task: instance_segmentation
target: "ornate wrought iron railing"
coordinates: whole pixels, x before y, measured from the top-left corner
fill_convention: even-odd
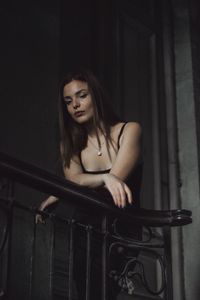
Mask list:
[[[0,299],[42,299],[62,299],[113,300],[118,294],[118,299],[156,299],[173,300],[172,288],[171,249],[170,236],[172,227],[185,225],[191,223],[191,212],[186,210],[179,210],[159,211],[142,209],[132,210],[122,210],[115,207],[107,197],[95,191],[75,184],[34,166],[0,153],[0,215]],[[33,189],[45,193],[55,195],[61,199],[60,204],[51,211],[39,212],[36,205],[31,205],[27,199],[21,200],[21,194],[14,197],[13,183],[18,183],[29,188],[31,194]],[[46,225],[35,225],[35,213],[39,213],[46,219]],[[18,279],[23,272],[23,280]]]

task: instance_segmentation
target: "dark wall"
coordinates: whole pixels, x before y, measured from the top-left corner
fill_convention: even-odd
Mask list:
[[[113,67],[112,52],[112,44],[113,38],[112,33],[113,27],[113,11],[112,0],[107,1],[105,0],[94,0],[79,1],[70,2],[66,1],[61,1],[61,43],[60,41],[61,48],[60,65],[61,77],[70,69],[81,67],[91,68],[110,94],[112,89],[112,71]]]
[[[0,124],[1,146],[1,150],[6,152],[21,159],[27,160],[46,168],[53,168],[52,162],[55,162],[55,135],[57,88],[59,69],[59,52],[60,24],[59,15],[60,13],[59,2],[47,1],[10,1],[1,5],[1,66],[0,70],[1,86],[0,94],[1,98]]]
[[[60,68],[63,75],[70,69],[76,68],[81,66],[86,67],[91,67],[93,62],[93,58],[94,54],[92,50],[92,37],[95,25],[94,24],[94,20],[92,19],[93,7],[91,0],[87,0],[85,1],[72,1],[69,6],[69,1],[61,1],[61,31],[60,50],[61,54],[60,61]]]
[[[108,70],[112,69],[110,60],[108,56],[111,38],[108,23],[113,21],[108,17],[111,9],[111,1],[105,4],[104,1],[94,1],[90,0],[82,1],[49,1],[45,0],[39,1],[21,1],[11,1],[1,4],[0,14],[1,22],[1,48],[0,57],[1,61],[0,76],[1,81],[0,94],[1,99],[0,122],[0,134],[1,138],[0,145],[1,150],[19,158],[25,160],[54,171],[58,155],[57,146],[58,142],[57,123],[57,101],[59,81],[69,69],[79,66],[90,68],[98,75],[109,89],[111,81]]]

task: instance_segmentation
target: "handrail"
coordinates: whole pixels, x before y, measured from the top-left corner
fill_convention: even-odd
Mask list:
[[[123,210],[115,207],[112,203],[94,190],[76,184],[49,172],[31,164],[19,160],[4,153],[0,152],[0,172],[1,176],[6,177],[20,183],[43,192],[57,196],[70,202],[70,196],[73,196],[73,203],[100,209],[107,213],[113,214],[125,220],[139,225],[156,227],[171,226],[180,226],[188,224],[192,222],[191,211],[182,209],[161,211],[163,210],[136,209],[134,210]]]

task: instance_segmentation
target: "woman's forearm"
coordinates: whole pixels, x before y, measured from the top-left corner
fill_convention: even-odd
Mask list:
[[[80,185],[89,187],[94,188],[102,186],[106,186],[105,187],[110,193],[116,206],[121,207],[125,207],[127,201],[131,204],[133,200],[131,191],[127,185],[119,178],[113,174],[109,173],[103,174],[89,174],[81,173],[79,174],[73,174],[75,175],[70,174],[70,178],[68,175],[67,179]]]
[[[77,174],[73,176],[73,175],[68,178],[67,179],[72,181],[80,185],[89,187],[94,188],[99,187],[104,185],[104,175],[106,174],[90,174],[80,173],[82,174]]]

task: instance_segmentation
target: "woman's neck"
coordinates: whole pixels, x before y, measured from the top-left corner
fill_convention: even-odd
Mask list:
[[[87,131],[87,135],[91,138],[93,138],[98,135],[100,137],[102,134],[102,130],[99,128],[95,128],[93,124],[89,123],[91,124],[87,123],[89,124],[85,125],[86,131]],[[104,127],[103,125],[102,128]]]

